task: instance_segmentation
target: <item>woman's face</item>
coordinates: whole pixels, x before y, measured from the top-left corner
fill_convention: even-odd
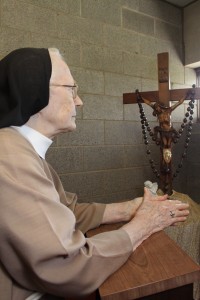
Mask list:
[[[76,129],[76,106],[83,106],[82,100],[81,100],[78,95],[75,98],[71,87],[66,87],[61,85],[69,85],[74,86],[75,83],[68,66],[59,56],[54,55],[54,59],[52,61],[52,75],[50,81],[50,91],[49,102],[47,106],[39,112],[41,118],[42,117],[46,124],[46,126],[50,126],[51,130],[55,135],[62,132],[72,131]]]

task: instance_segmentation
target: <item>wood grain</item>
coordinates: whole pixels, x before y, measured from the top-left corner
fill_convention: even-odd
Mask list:
[[[162,231],[153,235],[145,241],[134,252],[123,266],[106,280],[99,289],[99,292],[102,300],[120,300],[137,299],[146,296],[155,294],[164,291],[187,285],[200,279],[200,267],[172,240]],[[99,228],[88,233],[89,236],[105,231],[116,229],[116,225],[109,226],[107,225]]]

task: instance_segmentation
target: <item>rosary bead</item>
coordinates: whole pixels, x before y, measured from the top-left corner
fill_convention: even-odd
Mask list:
[[[147,135],[145,133],[144,136],[143,136],[146,141],[147,139]]]
[[[190,112],[191,115],[194,113],[192,109]]]
[[[180,130],[179,128],[179,130],[180,135],[183,131],[182,127]]]
[[[146,120],[145,125],[147,128],[149,125],[149,124]]]
[[[181,163],[177,166],[180,168],[182,168],[183,164]]]
[[[153,164],[154,163],[153,159],[151,159],[149,160],[150,164]]]
[[[184,114],[186,115],[184,116],[189,117],[189,113],[188,112]]]
[[[176,145],[177,142],[177,139],[173,139],[173,141]]]
[[[185,123],[187,123],[187,118],[184,118],[183,121]]]
[[[189,143],[190,139],[190,137],[187,137],[186,139],[186,143]]]
[[[142,131],[143,134],[146,134],[146,130],[144,128]]]
[[[154,135],[152,131],[148,134],[151,136],[153,136]]]
[[[187,109],[188,113],[191,109],[191,107],[188,107]]]
[[[187,137],[190,137],[191,136],[191,132],[188,132],[187,135]]]
[[[186,148],[187,148],[189,144],[186,142],[184,146]]]
[[[147,129],[150,133],[151,129],[148,125]]]
[[[184,128],[185,126],[184,122],[183,124],[182,122],[181,127]]]
[[[191,116],[190,115],[189,120],[193,120],[193,117]]]
[[[149,144],[148,140],[145,140],[144,144],[145,142],[145,145],[147,145]]]
[[[182,155],[182,158],[185,158],[186,157],[186,153],[185,151]]]
[[[149,149],[145,152],[148,154],[152,153],[151,152]]]

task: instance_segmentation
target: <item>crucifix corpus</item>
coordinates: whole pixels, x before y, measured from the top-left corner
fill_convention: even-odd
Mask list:
[[[147,155],[151,154],[147,137],[147,132],[148,132],[153,141],[160,147],[160,171],[157,170],[154,161],[150,157],[149,162],[154,173],[159,180],[159,186],[164,193],[171,195],[172,193],[172,184],[173,180],[178,174],[183,163],[183,159],[185,158],[192,130],[192,126],[194,103],[195,99],[200,99],[200,88],[195,88],[195,84],[191,89],[178,89],[170,90],[169,69],[169,57],[168,53],[161,53],[157,55],[158,63],[158,83],[159,91],[140,92],[137,90],[133,93],[127,93],[123,94],[123,104],[131,104],[138,103],[142,127],[142,131],[144,142],[147,147]],[[173,144],[177,143],[184,130],[186,128],[186,138],[183,152],[181,156],[180,161],[175,172],[172,169],[172,148]],[[171,112],[183,103],[186,99],[190,101],[182,123],[180,128],[178,131],[172,126],[171,119]],[[145,115],[142,103],[149,105],[153,111],[153,115],[157,118],[159,125],[152,130]],[[176,101],[175,104],[171,105],[171,101]]]

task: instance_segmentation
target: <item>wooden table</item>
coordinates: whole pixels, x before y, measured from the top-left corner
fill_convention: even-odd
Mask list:
[[[156,300],[160,299],[173,300],[192,300],[192,290],[193,282],[200,280],[200,267],[171,239],[162,231],[153,235],[141,244],[122,267],[112,275],[100,286],[99,290],[100,298],[103,300],[126,300],[135,299]],[[106,225],[89,232],[88,235],[89,236],[105,231],[116,229],[118,225]]]

